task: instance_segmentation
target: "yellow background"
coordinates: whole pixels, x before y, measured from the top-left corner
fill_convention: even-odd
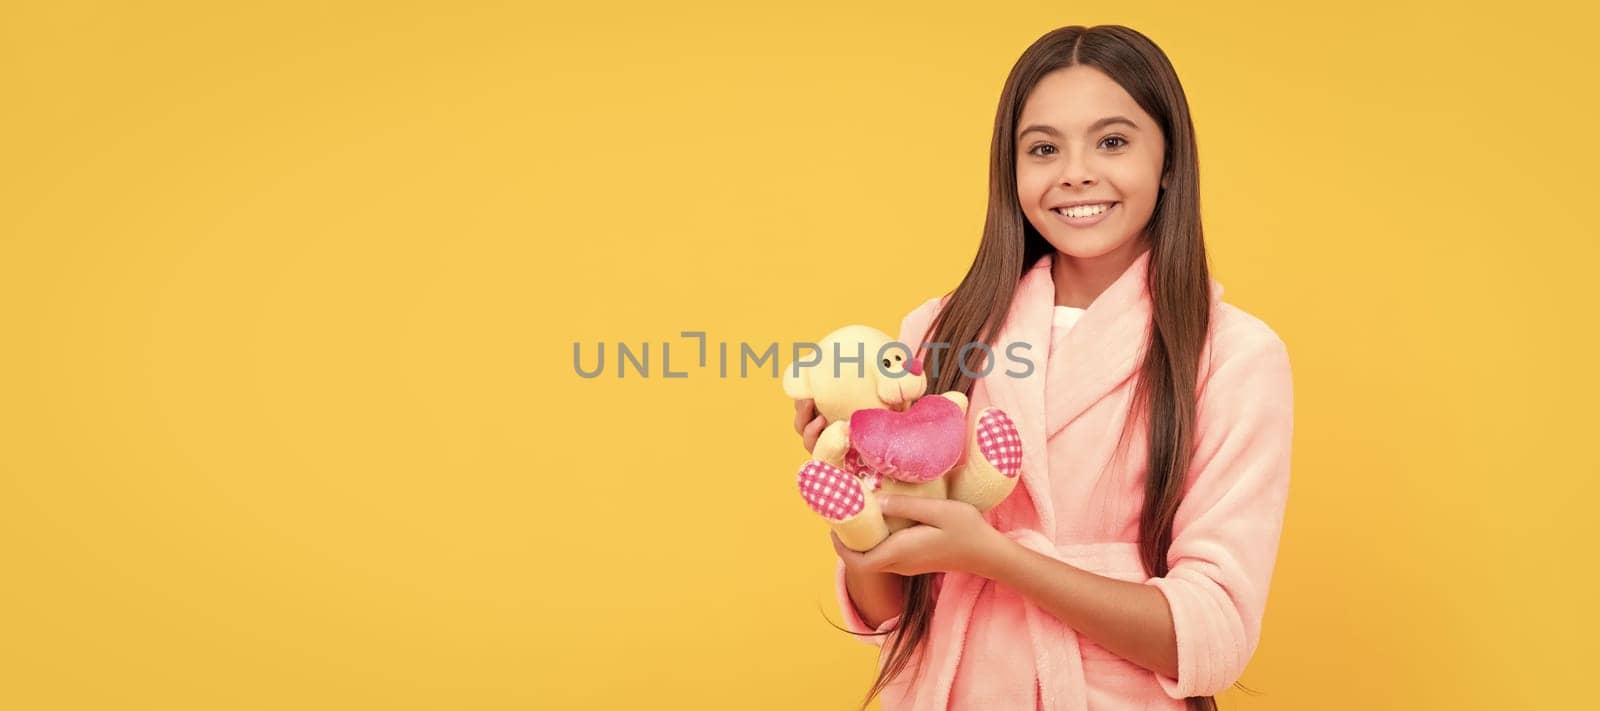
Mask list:
[[[0,42],[0,708],[305,709],[848,708],[870,681],[873,650],[836,632],[828,532],[799,501],[791,477],[802,456],[779,385],[768,377],[718,379],[679,331],[706,330],[712,345],[804,341],[851,320],[895,330],[903,313],[962,277],[981,232],[993,107],[1011,62],[1038,35],[1061,24],[1127,23],[1160,42],[1181,73],[1200,135],[1208,245],[1228,300],[1268,321],[1288,343],[1297,384],[1294,484],[1262,644],[1242,681],[1264,695],[1229,692],[1224,709],[1552,708],[1587,700],[1596,631],[1596,305],[1594,17],[1570,4],[1119,3],[1114,13],[1074,3],[598,5],[411,3],[106,4],[51,2],[5,8]],[[673,345],[673,367],[690,377],[580,380],[572,370],[572,343],[600,341]]]

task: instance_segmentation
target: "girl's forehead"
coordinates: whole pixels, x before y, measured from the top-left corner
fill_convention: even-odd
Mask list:
[[[1094,67],[1076,66],[1058,70],[1042,76],[1027,95],[1027,101],[1022,102],[1022,109],[1059,110],[1079,104],[1108,104],[1113,107],[1124,106],[1138,106],[1128,92],[1115,80]]]
[[[1120,115],[1134,119],[1136,123],[1148,125],[1149,118],[1127,92],[1111,78],[1095,69],[1079,66],[1055,71],[1042,78],[1030,92],[1024,103],[1019,122],[1019,128],[1034,123],[1043,123],[1074,132],[1082,131],[1105,116]]]

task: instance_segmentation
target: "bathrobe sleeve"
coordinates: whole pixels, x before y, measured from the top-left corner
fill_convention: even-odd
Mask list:
[[[1292,425],[1292,383],[1287,348],[1263,323],[1218,357],[1199,393],[1195,452],[1185,485],[1186,493],[1176,513],[1167,576],[1146,580],[1165,595],[1176,627],[1178,678],[1155,675],[1164,691],[1172,698],[1219,694],[1237,681],[1258,644],[1268,587],[1274,566],[1288,490]]]
[[[878,634],[867,637],[867,633],[883,632],[893,628],[900,619],[899,615],[887,619],[876,628],[868,626],[860,615],[848,593],[843,562],[839,560],[836,566],[835,585],[836,593],[846,627],[857,634],[857,639],[881,647],[884,643],[886,635]],[[938,308],[940,298],[936,297],[927,300],[903,318],[897,340],[907,345],[914,354]]]

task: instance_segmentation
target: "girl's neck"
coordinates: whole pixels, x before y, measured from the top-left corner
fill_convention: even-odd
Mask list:
[[[1108,287],[1122,275],[1142,251],[1143,246],[1141,240],[1129,240],[1126,244],[1112,252],[1093,258],[1077,258],[1056,250],[1052,260],[1051,270],[1055,289],[1055,305],[1086,308]]]

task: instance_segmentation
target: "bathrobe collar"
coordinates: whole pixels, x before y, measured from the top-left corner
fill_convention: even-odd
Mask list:
[[[1050,488],[1047,440],[1137,373],[1149,341],[1152,307],[1147,287],[1150,251],[1148,247],[1091,303],[1064,337],[1052,339],[1056,292],[1052,274],[1053,253],[1042,257],[1020,278],[1010,309],[996,344],[1001,354],[1011,343],[1029,343],[1027,357],[1034,365],[1027,377],[1009,377],[997,363],[989,375],[978,380],[975,389],[985,389],[987,403],[1013,414],[1023,441],[1022,482],[1034,507],[1040,532],[1053,536],[1056,530]],[[1223,289],[1214,279],[1211,283],[1212,308],[1218,303]],[[1011,364],[1014,372],[1022,366]]]
[[[1035,365],[1025,378],[1005,375],[1023,367],[1008,358],[1005,367],[996,362],[988,375],[974,382],[969,417],[990,405],[1012,414],[1023,441],[1022,492],[1015,492],[990,512],[992,525],[1018,544],[1049,557],[1094,569],[1119,555],[1137,562],[1137,547],[1116,543],[1058,541],[1046,441],[1136,374],[1148,343],[1152,308],[1146,285],[1150,253],[1147,248],[1096,298],[1065,335],[1053,333],[1055,291],[1049,254],[1023,273],[1006,320],[996,341],[996,352],[1010,356],[1009,343],[1025,342],[1032,348],[1025,355]],[[1088,703],[1081,647],[1077,633],[1030,600],[1023,600],[1025,618],[1037,665],[1040,697],[1045,708],[1087,711]],[[945,631],[930,638],[931,668],[936,676],[931,692],[920,694],[912,707],[918,711],[946,709],[979,593],[991,581],[961,570],[942,573],[942,587],[932,626]],[[1211,281],[1211,307],[1214,315],[1221,297],[1221,284]]]

